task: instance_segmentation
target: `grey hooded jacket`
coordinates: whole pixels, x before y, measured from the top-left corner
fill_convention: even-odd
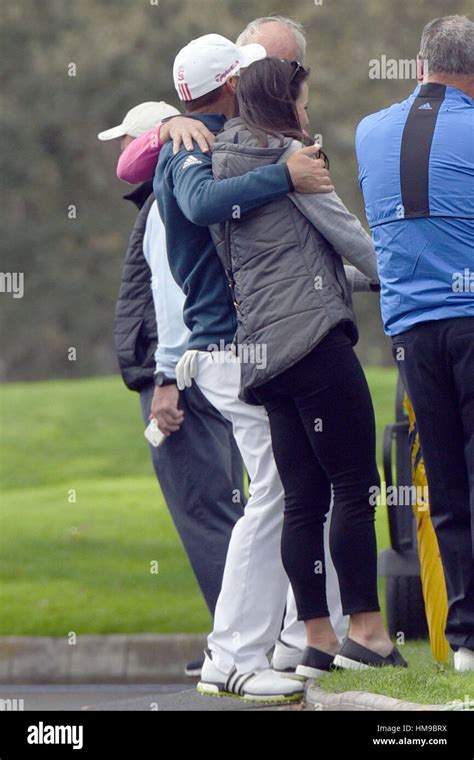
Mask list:
[[[239,217],[239,210],[235,208],[235,218],[224,224],[214,225],[211,230],[217,251],[227,273],[237,311],[238,323],[236,338],[237,350],[241,360],[241,399],[251,403],[257,403],[253,391],[302,359],[338,324],[343,325],[353,344],[359,339],[351,296],[351,290],[369,290],[371,282],[378,283],[375,253],[371,239],[359,222],[346,208],[336,194],[301,194],[295,192]],[[267,164],[286,161],[293,152],[301,148],[301,144],[289,138],[267,136],[268,147],[261,147],[256,137],[245,128],[241,119],[228,120],[213,149],[213,170],[216,180],[238,176]],[[344,268],[343,255],[353,266]]]

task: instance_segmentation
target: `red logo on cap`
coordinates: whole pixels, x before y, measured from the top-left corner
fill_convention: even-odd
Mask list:
[[[233,69],[237,66],[239,66],[240,62],[239,60],[236,60],[230,67],[220,74],[216,75],[215,80],[215,81],[220,82],[224,81],[228,76]]]
[[[179,70],[178,68],[177,77],[178,81],[183,81],[185,77],[184,72],[184,68],[180,68]]]

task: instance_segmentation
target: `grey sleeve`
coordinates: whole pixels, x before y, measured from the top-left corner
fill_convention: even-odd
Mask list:
[[[287,195],[308,220],[328,241],[339,255],[345,258],[371,282],[379,283],[375,252],[371,237],[366,233],[357,217],[350,213],[341,200],[335,192],[323,194],[314,193],[306,194],[294,192]],[[300,146],[295,141],[280,159],[285,160]]]
[[[374,281],[364,275],[355,267],[351,265],[344,265],[344,268],[347,280],[352,292],[370,292],[371,290],[370,286]]]

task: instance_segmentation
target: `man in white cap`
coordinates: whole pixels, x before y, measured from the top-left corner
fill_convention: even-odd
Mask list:
[[[126,197],[140,208],[126,254],[115,318],[115,337],[118,360],[125,384],[132,390],[139,392],[145,425],[152,415],[167,437],[159,448],[150,446],[153,465],[167,504],[210,612],[213,616],[222,581],[226,555],[233,526],[243,512],[243,464],[233,437],[230,424],[205,398],[196,386],[180,393],[177,388],[175,367],[186,348],[190,333],[183,320],[184,295],[171,275],[166,252],[165,234],[151,182],[145,182]],[[120,125],[99,134],[99,140],[120,140],[122,148],[159,121],[179,113],[176,108],[162,102],[142,103],[129,111]],[[186,668],[187,675],[200,675],[202,656]]]
[[[163,124],[157,125],[133,142],[121,155],[117,168],[119,178],[130,183],[148,180],[154,175],[159,154],[164,143],[170,138],[173,142],[173,151],[177,153],[182,143],[188,151],[194,150],[194,142],[205,153],[211,149],[215,138],[202,121],[181,116],[177,116]],[[238,38],[237,45],[241,46],[248,43],[257,42],[264,46],[268,56],[300,61],[304,61],[306,48],[306,40],[303,26],[294,19],[276,15],[256,19],[250,22]],[[279,671],[292,671],[299,665],[306,640],[303,624],[297,620],[293,597],[290,592],[284,629],[276,644],[272,659],[272,666]],[[327,593],[332,625],[340,640],[347,631],[347,618],[343,616],[338,583],[333,563],[329,560],[327,570]],[[234,636],[232,640],[235,658],[239,655],[238,637]],[[326,523],[325,536],[326,543],[328,542],[329,518]],[[322,171],[321,182],[326,179]],[[316,168],[316,162],[311,165]]]
[[[328,174],[320,163],[311,157],[319,150],[315,147],[302,149],[285,164],[266,166],[243,176],[217,182],[213,181],[211,157],[195,147],[190,153],[184,147],[175,154],[170,143],[161,152],[154,185],[166,230],[168,254],[173,275],[185,292],[184,319],[191,332],[188,350],[178,365],[178,381],[182,387],[192,384],[193,379],[207,399],[232,423],[235,437],[250,476],[250,497],[243,516],[233,530],[223,581],[198,690],[204,693],[233,695],[249,700],[279,702],[301,699],[303,684],[269,667],[267,655],[278,640],[288,592],[288,580],[281,561],[280,544],[283,515],[283,491],[273,456],[268,419],[264,407],[252,406],[239,401],[240,365],[210,347],[232,344],[237,323],[225,275],[207,226],[230,218],[236,206],[242,214],[296,189],[302,192],[331,192],[333,188]],[[266,56],[265,48],[257,43],[240,47],[218,35],[206,35],[186,46],[176,57],[173,72],[176,90],[190,112],[214,134],[221,130],[226,120],[236,114],[236,79],[241,67]],[[293,655],[285,651],[279,658],[278,670],[294,670],[301,658],[301,648],[296,648]],[[294,626],[294,607],[291,597],[284,629]]]

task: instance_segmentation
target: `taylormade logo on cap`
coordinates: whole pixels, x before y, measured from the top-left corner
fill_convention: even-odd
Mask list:
[[[196,99],[216,89],[222,85],[232,76],[236,75],[243,68],[258,60],[266,57],[266,50],[262,45],[255,43],[239,47],[229,40],[219,34],[209,34],[192,41],[178,53],[175,60],[173,70],[174,83],[180,99],[185,102]]]

